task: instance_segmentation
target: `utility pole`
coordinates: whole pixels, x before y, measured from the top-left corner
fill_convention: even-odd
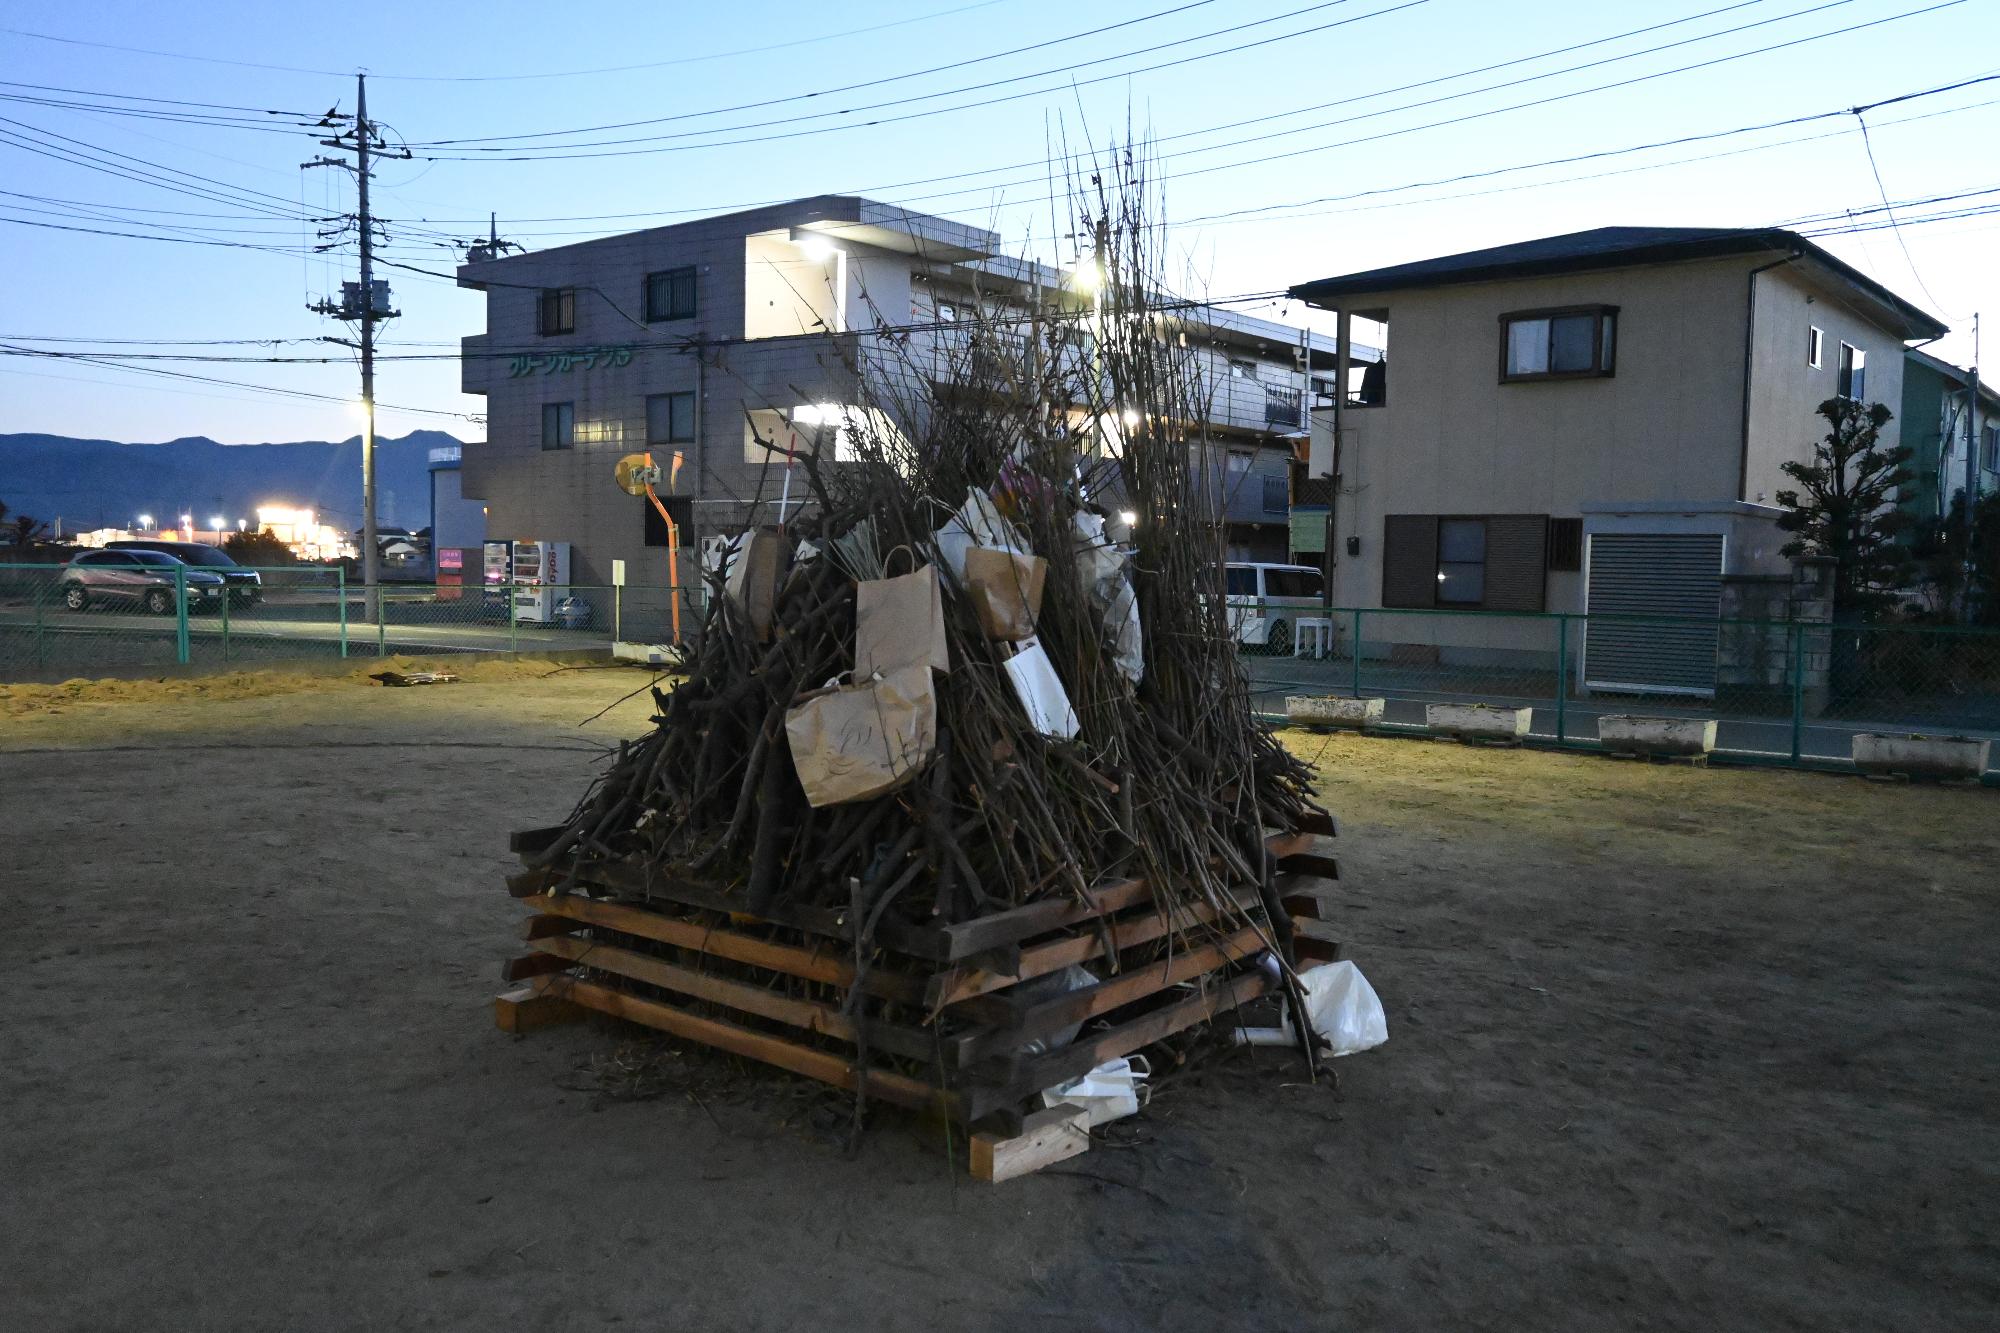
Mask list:
[[[376,487],[374,364],[375,325],[400,313],[390,308],[387,282],[378,289],[373,276],[374,221],[370,205],[371,158],[384,147],[367,115],[365,75],[357,73],[357,109],[350,129],[320,142],[322,146],[354,154],[354,162],[321,156],[303,167],[332,166],[353,171],[358,194],[359,283],[343,285],[342,299],[337,303],[323,299],[307,308],[358,325],[358,341],[331,339],[358,348],[361,374],[363,502],[362,566],[366,619],[379,624],[379,556]],[[322,124],[334,123],[331,115]]]
[[[1980,381],[1979,368],[1979,315],[1975,313],[1972,320],[1973,353],[1967,377],[1966,436],[1967,446],[1963,508],[1965,547],[1962,620],[1968,624],[1972,621],[1974,598],[1974,576],[1977,564],[1974,537],[1974,523],[1980,491],[1979,480],[1980,461],[1978,454],[1980,441],[1979,418]]]

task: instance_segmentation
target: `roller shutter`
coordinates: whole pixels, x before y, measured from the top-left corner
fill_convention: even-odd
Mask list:
[[[1714,695],[1716,684],[1723,544],[1721,535],[1620,533],[1590,535],[1586,640],[1584,667],[1586,688],[1609,692]],[[1701,623],[1667,624],[1617,620],[1619,616],[1686,617]]]

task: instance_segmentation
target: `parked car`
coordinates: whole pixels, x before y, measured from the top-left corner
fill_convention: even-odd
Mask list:
[[[1269,563],[1232,562],[1225,565],[1225,591],[1231,624],[1239,644],[1264,647],[1273,654],[1288,654],[1292,650],[1295,622],[1300,615],[1321,616],[1326,614],[1323,571],[1310,566]]]
[[[81,611],[98,604],[131,603],[156,614],[172,614],[176,608],[178,583],[185,579],[190,610],[213,610],[224,596],[224,577],[215,571],[193,568],[170,554],[143,549],[105,550],[81,552],[63,567],[60,583],[62,602],[71,611]]]
[[[147,550],[169,555],[192,567],[213,571],[221,576],[229,592],[231,605],[238,607],[250,606],[262,600],[261,576],[257,571],[243,568],[229,554],[218,547],[202,543],[155,539],[128,539],[107,543],[105,550]]]

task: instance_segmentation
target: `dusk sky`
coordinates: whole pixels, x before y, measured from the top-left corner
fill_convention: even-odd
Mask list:
[[[200,433],[231,442],[345,437],[358,429],[353,365],[257,365],[236,358],[339,352],[305,340],[345,331],[304,308],[353,274],[351,257],[306,258],[312,222],[354,206],[349,177],[297,166],[322,151],[289,114],[354,109],[354,70],[368,71],[370,112],[415,159],[384,163],[374,195],[396,261],[449,274],[456,257],[444,238],[474,236],[496,212],[501,235],[534,248],[815,193],[859,193],[999,229],[1016,249],[1061,262],[1076,252],[1052,225],[1045,162],[1053,142],[1106,144],[1133,126],[1153,139],[1177,246],[1209,295],[1234,296],[1389,263],[1607,224],[1858,228],[1820,242],[1954,327],[1936,353],[1971,360],[1971,315],[1987,313],[1986,346],[2000,340],[2000,273],[1991,259],[2000,198],[2000,80],[1930,91],[2000,73],[2000,23],[1993,0],[1791,0],[1490,4],[1472,0],[1137,0],[1089,5],[1040,0],[674,6],[655,3],[304,6],[217,2],[177,6],[118,2],[66,7],[7,5],[0,15],[0,208],[6,256],[0,342],[112,358],[178,353],[223,359],[123,363],[326,395],[330,401],[282,397],[86,361],[0,358],[0,429],[152,441]],[[483,298],[439,279],[388,267],[402,315],[383,336],[386,359],[378,377],[385,434],[429,426],[477,439],[481,401],[458,393],[457,339],[482,330]],[[1851,106],[1918,94],[1865,113],[1880,185]],[[1275,317],[1300,311],[1272,301],[1238,307]]]

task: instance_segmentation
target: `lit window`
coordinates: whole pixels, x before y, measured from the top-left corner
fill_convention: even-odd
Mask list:
[[[1565,310],[1518,312],[1503,316],[1502,381],[1546,378],[1607,376],[1613,373],[1616,309],[1609,307],[1589,307]]]

